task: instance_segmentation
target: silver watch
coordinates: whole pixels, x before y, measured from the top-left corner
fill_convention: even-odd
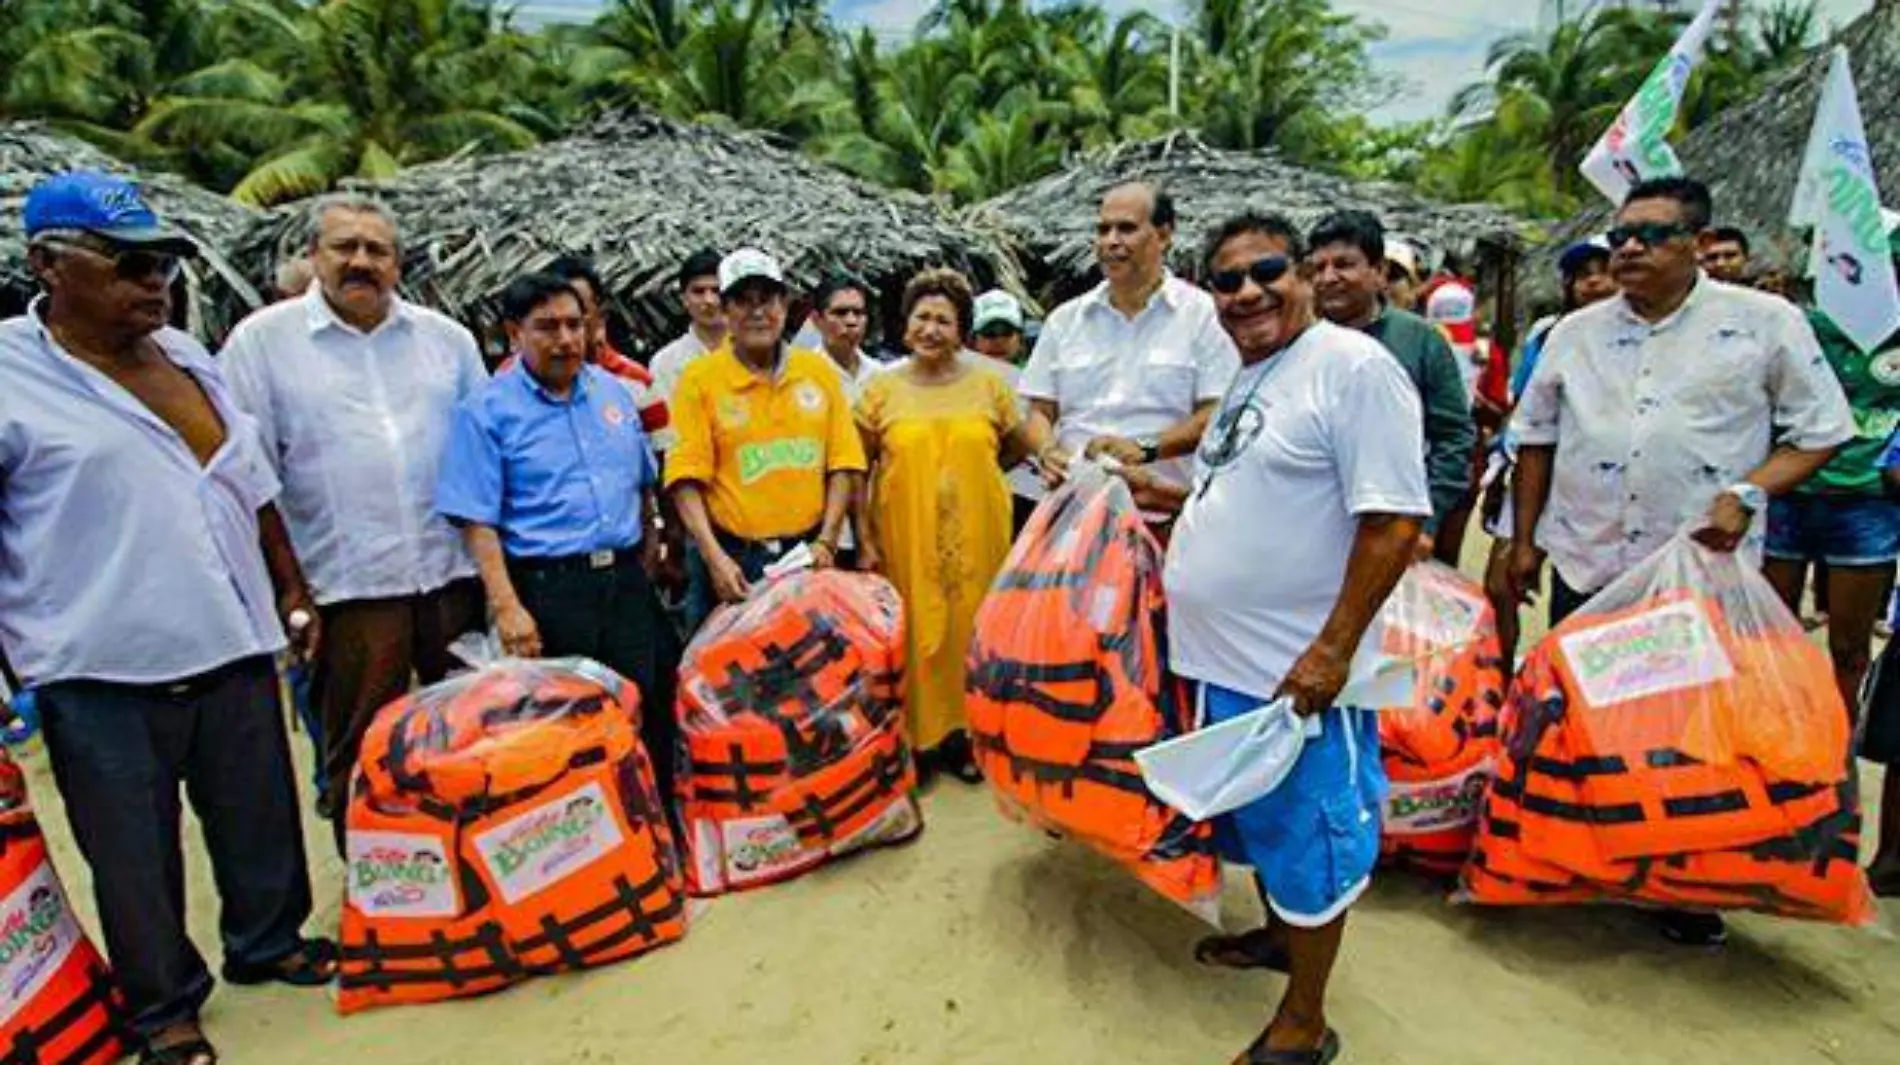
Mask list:
[[[1766,509],[1768,501],[1767,493],[1762,487],[1750,482],[1740,482],[1726,488],[1724,492],[1735,497],[1744,511],[1753,516]]]

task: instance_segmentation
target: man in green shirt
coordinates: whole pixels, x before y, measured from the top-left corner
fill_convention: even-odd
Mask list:
[[[1799,613],[1809,563],[1825,564],[1829,646],[1840,691],[1848,706],[1855,706],[1871,657],[1872,630],[1892,586],[1895,560],[1900,557],[1900,506],[1884,496],[1879,460],[1900,419],[1900,333],[1871,352],[1864,352],[1819,310],[1809,312],[1809,321],[1852,409],[1856,431],[1824,468],[1792,493],[1774,498],[1769,504],[1765,572],[1791,611]]]
[[[1432,511],[1420,539],[1418,558],[1430,558],[1441,522],[1464,501],[1470,487],[1477,431],[1471,412],[1471,401],[1451,347],[1439,330],[1420,316],[1391,306],[1384,300],[1386,236],[1379,218],[1364,210],[1342,210],[1324,217],[1310,233],[1308,260],[1312,267],[1317,309],[1328,321],[1372,335],[1395,356],[1418,391],[1424,411],[1425,460]]]

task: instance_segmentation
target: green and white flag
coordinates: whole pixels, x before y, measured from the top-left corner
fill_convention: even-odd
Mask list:
[[[1900,329],[1900,289],[1896,285],[1890,240],[1853,80],[1849,55],[1845,47],[1835,46],[1790,212],[1791,225],[1815,229],[1811,263],[1818,306],[1862,349],[1870,352]]]
[[[1641,180],[1681,173],[1682,167],[1667,138],[1674,127],[1684,92],[1711,32],[1723,0],[1706,0],[1703,8],[1645,80],[1580,166],[1580,173],[1615,204],[1621,205],[1631,187]]]

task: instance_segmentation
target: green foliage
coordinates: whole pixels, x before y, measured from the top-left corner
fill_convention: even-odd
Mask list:
[[[1568,215],[1594,193],[1577,171],[1582,159],[1686,25],[1688,14],[1668,16],[1616,8],[1560,25],[1546,35],[1520,34],[1498,40],[1488,55],[1486,80],[1467,86],[1454,98],[1449,115],[1450,132],[1429,151],[1418,173],[1418,183],[1427,193],[1458,201],[1487,200],[1538,215]],[[1701,125],[1725,109],[1757,94],[1771,76],[1804,58],[1821,33],[1815,0],[1779,0],[1770,6],[1751,8],[1743,26],[1733,35],[1718,30],[1687,89],[1680,113],[1678,135]]]

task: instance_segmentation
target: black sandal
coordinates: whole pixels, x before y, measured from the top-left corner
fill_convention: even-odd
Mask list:
[[[179,1042],[157,1047],[148,1039],[139,1052],[139,1065],[216,1065],[219,1059],[216,1049],[193,1024],[193,1036]],[[172,1028],[185,1028],[182,1024]]]
[[[1239,970],[1262,969],[1285,974],[1289,967],[1289,959],[1285,948],[1274,943],[1266,927],[1235,935],[1220,935],[1208,936],[1197,943],[1193,954],[1195,961],[1203,965]]]
[[[289,955],[269,963],[243,963],[227,961],[221,970],[225,982],[241,986],[253,986],[276,982],[298,987],[320,987],[331,983],[337,976],[340,954],[336,944],[327,938],[304,939]]]
[[[1235,1065],[1330,1065],[1340,1054],[1341,1042],[1336,1032],[1329,1027],[1325,1032],[1319,1047],[1305,1050],[1270,1050],[1267,1045],[1268,1034],[1264,1032],[1249,1046]]]

